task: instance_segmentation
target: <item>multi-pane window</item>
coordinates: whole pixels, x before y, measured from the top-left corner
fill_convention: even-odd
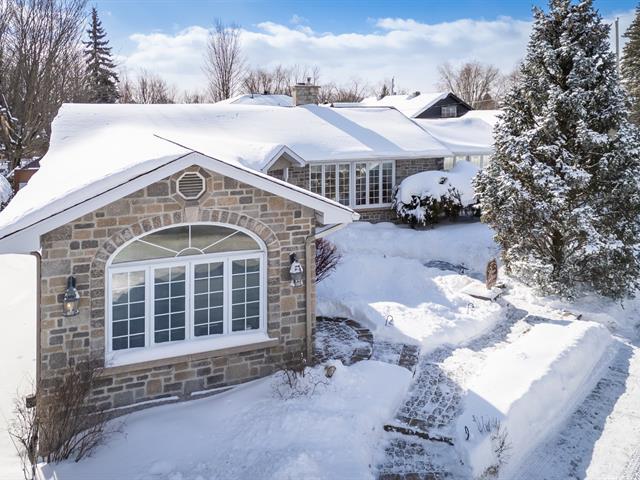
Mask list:
[[[194,334],[196,337],[201,336],[223,334],[224,306],[224,261],[194,265]]]
[[[382,165],[382,177],[381,181],[382,201],[383,204],[391,203],[393,198],[393,166],[392,162],[383,162]]]
[[[456,157],[445,157],[444,160],[443,165],[443,169],[446,171],[450,170],[455,166],[456,162]]]
[[[449,105],[445,106],[441,106],[441,117],[444,118],[448,118],[457,117],[457,105]]]
[[[323,195],[323,165],[310,165],[310,191],[319,195]]]
[[[392,202],[394,182],[394,161],[384,161],[382,162],[366,162],[314,165],[310,165],[310,190],[345,205],[362,206],[368,205],[373,206],[385,206]]]
[[[338,196],[337,201],[344,205],[350,205],[350,164],[338,164]]]
[[[339,202],[344,205],[350,205],[350,164],[337,164],[311,165],[309,170],[310,172],[310,182],[309,189],[313,192]]]
[[[367,202],[367,163],[355,163],[355,205],[365,205]]]
[[[112,352],[136,348],[145,348],[210,336],[216,336],[264,328],[263,308],[265,289],[262,278],[265,251],[250,235],[234,228],[217,225],[196,224],[169,228],[152,232],[136,239],[115,253],[110,263],[108,306],[109,315],[108,332],[108,350]]]
[[[165,268],[154,269],[154,343],[161,343],[185,339],[186,300],[185,279],[186,266],[182,265]]]
[[[380,195],[380,163],[368,163],[368,204],[378,204],[380,201],[379,193]]]
[[[145,270],[117,273],[112,276],[111,303],[112,333],[111,350],[119,350],[145,346]]]
[[[259,268],[260,264],[258,259],[244,259],[232,261],[232,331],[253,330],[259,328],[260,304],[260,278]]]

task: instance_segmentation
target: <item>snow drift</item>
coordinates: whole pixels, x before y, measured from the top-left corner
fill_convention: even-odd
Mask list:
[[[549,430],[560,424],[593,386],[599,377],[597,370],[608,363],[602,361],[613,339],[605,327],[594,322],[551,320],[545,319],[543,323],[534,323],[529,330],[513,342],[489,352],[477,375],[470,380],[464,400],[464,410],[457,422],[457,444],[462,455],[467,457],[475,477],[479,476],[489,467],[497,463],[489,435],[480,433],[477,427],[478,419],[497,420],[508,434],[508,441],[511,447],[507,453],[509,459],[501,469],[501,477],[506,478],[505,472],[517,467],[519,461],[542,440]],[[466,440],[465,427],[469,428],[470,438]]]

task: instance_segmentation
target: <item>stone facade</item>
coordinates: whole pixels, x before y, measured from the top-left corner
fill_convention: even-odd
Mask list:
[[[108,409],[132,406],[137,403],[189,398],[193,392],[215,390],[270,374],[281,362],[306,350],[306,288],[316,289],[313,284],[294,289],[289,284],[289,254],[295,252],[305,268],[314,268],[305,264],[305,240],[315,229],[315,216],[312,210],[282,198],[197,167],[186,169],[198,171],[206,178],[207,191],[198,201],[186,201],[176,193],[176,181],[183,171],[73,221],[42,236],[40,319],[40,370],[39,401],[46,401],[67,367],[89,359],[105,362],[105,268],[110,255],[127,241],[146,232],[180,223],[217,222],[244,227],[261,238],[267,249],[267,331],[272,340],[259,345],[239,347],[104,369],[99,388],[92,392],[92,403]],[[79,316],[62,317],[61,299],[69,275],[75,276],[81,298]]]
[[[409,176],[425,171],[436,170],[443,170],[444,166],[444,158],[415,158],[417,159],[400,160],[396,160],[395,165],[395,174],[396,186]],[[354,210],[360,214],[360,220],[374,223],[383,222],[396,222],[397,218],[395,212],[390,208],[385,207],[381,208],[366,208],[354,207]],[[309,165],[302,167],[290,167],[288,170],[288,182],[305,189],[309,189]],[[280,169],[269,170],[268,174],[280,179],[284,179],[284,171]]]

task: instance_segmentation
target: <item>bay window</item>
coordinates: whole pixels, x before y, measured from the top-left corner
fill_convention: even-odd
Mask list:
[[[388,206],[392,201],[394,182],[394,161],[376,161],[374,162],[364,162],[329,164],[315,164],[309,166],[309,189],[313,192],[339,202],[344,205],[355,206],[366,206],[379,207]]]
[[[251,234],[235,227],[215,224],[192,224],[161,229],[136,238],[114,253],[108,264],[107,285],[107,352],[114,352],[160,348],[165,345],[266,330],[266,289],[265,284],[266,252],[260,241]]]

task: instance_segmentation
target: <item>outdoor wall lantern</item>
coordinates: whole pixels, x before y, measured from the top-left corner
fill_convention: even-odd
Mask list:
[[[76,280],[74,276],[69,276],[67,282],[67,287],[63,299],[63,317],[70,317],[78,315],[79,311],[78,308],[79,304],[80,296],[76,288]]]
[[[304,271],[302,266],[299,262],[295,253],[290,255],[291,267],[290,265],[291,287],[301,287],[304,285],[303,276]]]

